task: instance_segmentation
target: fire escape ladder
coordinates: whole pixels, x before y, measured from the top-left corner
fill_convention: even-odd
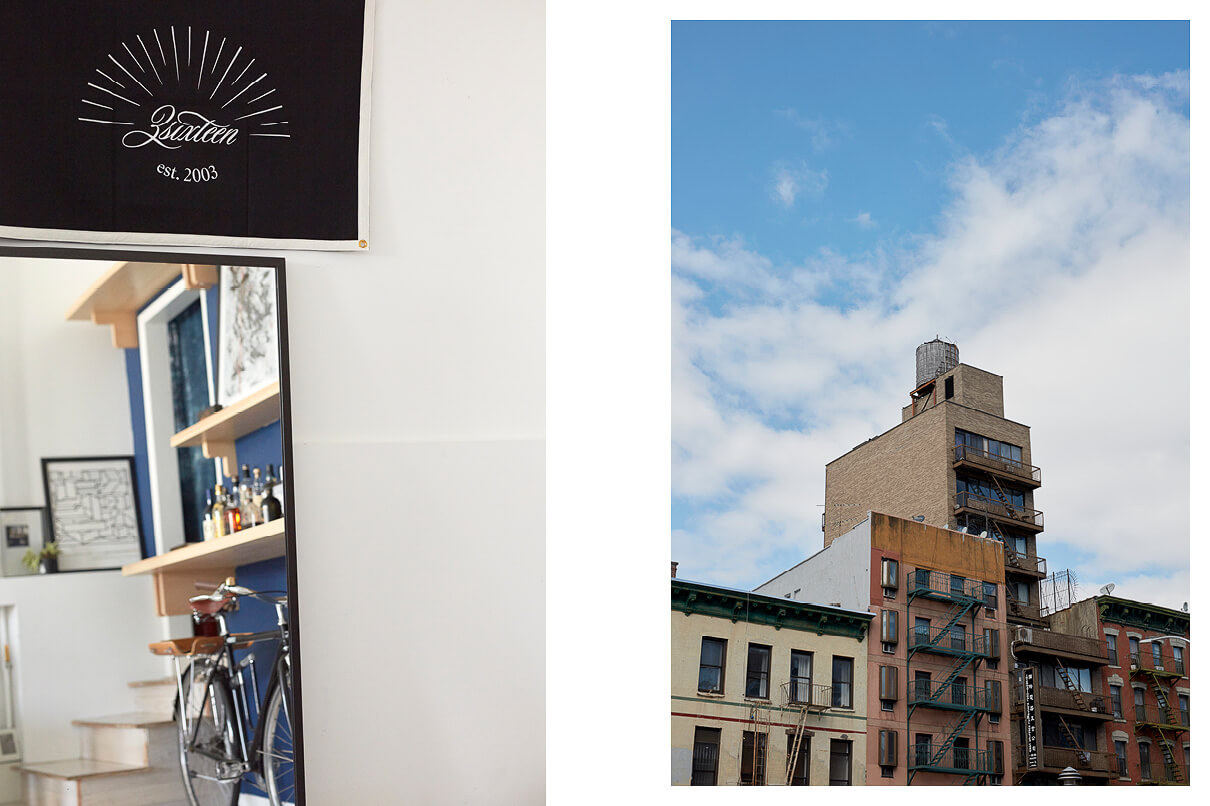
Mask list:
[[[980,604],[974,600],[968,600],[957,604],[955,610],[951,615],[948,621],[940,631],[938,636],[937,643],[944,637],[948,636],[953,626],[963,619],[974,609]]]
[[[1080,710],[1088,711],[1089,709],[1081,693],[1072,681],[1061,659],[1055,656],[1057,672],[1063,681],[1066,688]]]
[[[1090,754],[1078,743],[1065,718],[1059,714],[1058,719],[1060,731],[1064,739],[1070,747],[1074,749],[1078,758],[1082,765],[1086,767],[1090,764],[1091,758]]]
[[[1158,741],[1169,780],[1183,784],[1184,780],[1179,767],[1175,758],[1174,745],[1163,730],[1157,730],[1158,736]]]
[[[806,706],[799,708],[790,749],[787,758],[785,781],[786,786],[792,785],[793,777],[795,771],[803,737],[805,733],[807,712]]]
[[[752,761],[753,779],[752,786],[763,786],[767,784],[767,773],[768,743],[773,715],[771,706],[759,704],[752,707],[753,735]],[[762,750],[762,736],[763,738],[763,753]]]
[[[1017,516],[1013,506],[1012,505],[997,477],[993,474],[989,474],[993,482],[996,495],[1010,517],[1016,518]]]
[[[1158,678],[1153,676],[1151,680],[1151,685],[1156,697],[1160,712],[1163,713],[1167,720],[1166,724],[1173,725],[1180,724],[1174,711],[1172,710],[1171,703]]]
[[[939,766],[945,755],[955,743],[971,720],[975,717],[977,712],[972,709],[963,713],[956,722],[946,729],[949,733],[930,761],[930,766]]]

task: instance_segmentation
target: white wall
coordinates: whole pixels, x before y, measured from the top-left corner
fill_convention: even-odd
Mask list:
[[[870,596],[871,520],[867,518],[837,538],[827,547],[756,588],[756,592],[772,596],[783,597],[788,594],[797,601],[839,606],[864,612],[870,608]]]
[[[407,3],[377,1],[370,169],[371,232],[369,253],[269,252],[286,258],[298,531],[300,630],[308,805],[371,803],[482,804],[543,802],[545,781],[544,302],[544,6],[539,0],[428,0]]]

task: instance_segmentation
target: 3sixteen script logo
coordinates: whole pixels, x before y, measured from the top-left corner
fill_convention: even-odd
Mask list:
[[[169,26],[165,32],[154,28],[149,35],[139,34],[106,56],[106,61],[89,76],[78,121],[121,128],[130,127],[119,137],[122,145],[132,150],[154,145],[172,152],[186,144],[231,146],[244,136],[290,139],[284,107],[267,80],[269,74],[253,68],[257,60],[244,53],[245,49],[206,29],[195,36],[191,26]],[[215,166],[196,167],[161,164],[155,168],[160,175],[175,181],[212,181],[219,176]]]
[[[235,143],[240,129],[223,125],[198,113],[186,110],[177,111],[172,105],[164,105],[155,110],[151,117],[151,131],[137,129],[127,132],[121,139],[122,144],[128,148],[139,148],[153,143],[168,149],[176,149],[182,147],[178,143],[211,143],[221,145],[231,145]]]

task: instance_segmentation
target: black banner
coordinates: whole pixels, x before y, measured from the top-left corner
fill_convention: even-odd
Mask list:
[[[1036,768],[1040,766],[1040,761],[1038,753],[1038,723],[1034,667],[1027,667],[1021,670],[1024,693],[1024,709],[1026,738],[1025,747],[1026,762],[1025,766],[1029,768]]]
[[[372,0],[3,0],[0,4],[0,72],[4,114],[0,115],[0,236],[64,240],[347,249],[367,238],[366,145]]]

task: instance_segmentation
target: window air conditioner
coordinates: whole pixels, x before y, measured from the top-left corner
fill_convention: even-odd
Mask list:
[[[1017,627],[1015,641],[1019,643],[1032,643],[1033,637],[1033,628]]]

